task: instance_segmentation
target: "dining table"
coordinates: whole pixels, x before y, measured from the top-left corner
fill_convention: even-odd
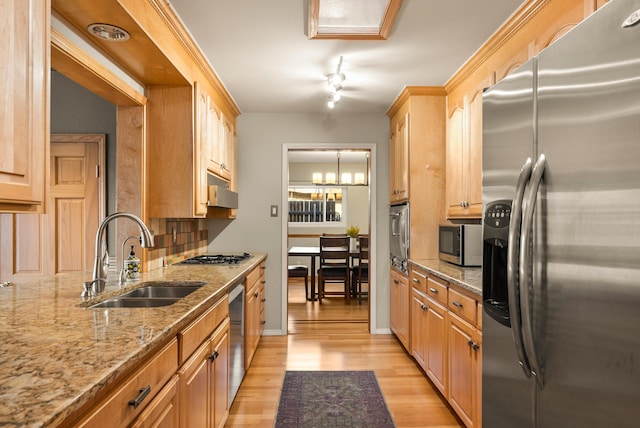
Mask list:
[[[306,296],[308,301],[317,301],[316,282],[316,258],[320,256],[320,246],[293,246],[288,249],[288,256],[297,256],[310,257],[311,263],[310,296]],[[350,260],[359,255],[359,250],[355,249],[349,249]]]

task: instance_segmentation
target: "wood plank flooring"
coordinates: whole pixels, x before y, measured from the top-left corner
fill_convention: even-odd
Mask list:
[[[368,308],[366,299],[360,304],[353,300],[350,305],[346,305],[343,298],[334,297],[324,300],[322,307],[316,302],[304,302],[304,286],[292,281],[290,287],[289,320],[289,336],[266,336],[262,338],[251,367],[247,372],[233,404],[225,427],[273,427],[285,370],[374,370],[390,411],[398,428],[409,427],[458,428],[462,424],[393,335],[368,335]]]

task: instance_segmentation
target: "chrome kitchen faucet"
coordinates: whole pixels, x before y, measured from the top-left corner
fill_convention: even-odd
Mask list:
[[[154,240],[152,234],[140,218],[130,213],[122,212],[112,214],[106,217],[102,222],[97,230],[95,244],[95,258],[93,270],[93,277],[91,281],[87,281],[83,283],[84,287],[81,297],[91,297],[103,291],[105,287],[107,275],[102,262],[103,255],[101,243],[104,236],[104,231],[108,223],[113,220],[119,218],[127,218],[135,222],[138,226],[140,230],[141,247],[146,248],[152,248],[154,245]]]

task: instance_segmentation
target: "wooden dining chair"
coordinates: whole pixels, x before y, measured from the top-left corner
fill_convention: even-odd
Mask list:
[[[351,283],[354,295],[357,297],[360,303],[362,300],[362,296],[366,294],[368,297],[368,293],[362,293],[362,284],[366,283],[368,288],[369,280],[369,236],[365,234],[358,235],[359,248],[358,259],[358,265],[351,267]]]
[[[318,300],[322,305],[322,298],[326,295],[340,295],[344,294],[348,304],[350,303],[350,290],[349,237],[345,235],[343,236],[320,236],[320,263],[318,271]],[[329,292],[325,291],[325,283],[343,283],[344,287],[344,292]]]

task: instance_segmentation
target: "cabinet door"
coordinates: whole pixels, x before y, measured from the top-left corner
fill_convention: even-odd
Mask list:
[[[481,217],[482,209],[482,100],[483,88],[478,88],[469,98],[466,106],[468,130],[468,139],[463,156],[463,161],[464,187],[465,191],[464,200],[466,201],[467,215],[471,217]]]
[[[159,392],[157,397],[148,405],[138,418],[131,426],[131,428],[179,428],[179,397],[178,388],[179,378],[176,374],[163,389]]]
[[[427,313],[428,309],[426,303],[425,305],[426,298],[414,290],[412,291],[411,306],[411,325],[410,329],[411,333],[411,353],[421,367],[426,370],[425,356],[426,356],[427,343],[431,341],[427,329]]]
[[[178,372],[180,379],[180,426],[185,427],[207,427],[208,404],[210,400],[210,390],[208,380],[208,376],[210,348],[210,341],[206,340],[193,355],[182,367]]]
[[[0,211],[11,212],[41,212],[43,208],[45,188],[45,176],[48,160],[49,135],[48,122],[48,76],[50,72],[49,26],[50,4],[48,0],[0,0],[0,26],[3,36],[0,47],[0,59],[3,65],[0,69],[0,81],[2,81],[0,112]]]
[[[405,114],[406,115],[396,122],[391,136],[390,147],[390,202],[397,202],[405,200],[409,198],[409,112]]]
[[[390,278],[390,325],[391,329],[396,335],[407,351],[410,351],[409,330],[409,320],[410,322],[409,309],[410,297],[407,277],[392,270]]]
[[[434,384],[439,389],[442,394],[446,396],[448,348],[447,343],[447,323],[448,313],[445,307],[440,305],[431,299],[426,299],[426,324],[425,333],[428,342],[425,351],[425,371]]]
[[[246,307],[245,312],[246,321],[245,326],[245,369],[248,369],[250,365],[257,347],[260,335],[260,330],[261,326],[260,321],[260,301],[259,282],[254,284],[247,294],[245,302]]]
[[[447,123],[446,173],[447,212],[448,217],[460,216],[464,211],[463,176],[462,162],[464,150],[464,108],[456,108],[449,117]]]
[[[226,180],[231,180],[234,158],[235,131],[232,123],[222,114],[222,120],[221,127],[222,139],[220,149],[220,158],[219,175]]]
[[[211,408],[212,412],[210,418],[213,428],[222,428],[224,425],[228,416],[229,406],[229,328],[230,324],[228,320],[215,332],[212,341],[212,352],[215,357],[212,362],[210,385],[211,389],[210,394],[212,398]]]
[[[448,325],[449,355],[449,391],[448,400],[452,407],[463,421],[467,427],[474,427],[477,420],[476,414],[477,394],[476,386],[479,367],[478,363],[480,351],[480,345],[475,341],[476,337],[475,328],[455,315],[450,314]]]

